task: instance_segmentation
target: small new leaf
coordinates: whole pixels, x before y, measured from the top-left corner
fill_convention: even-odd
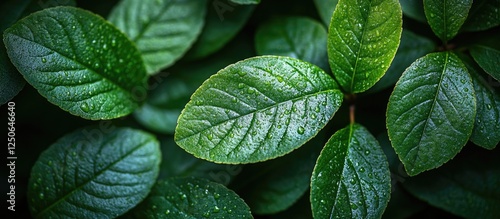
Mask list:
[[[446,42],[454,38],[464,23],[467,17],[472,4],[473,0],[424,0],[424,9],[425,15],[430,26],[435,34],[444,42]]]
[[[326,144],[317,161],[311,180],[311,198],[312,210],[314,218],[380,218],[386,207],[390,197],[390,175],[388,162],[383,151],[376,139],[363,127],[357,124],[352,124],[347,127],[336,132]]]
[[[388,133],[394,148],[409,175],[414,176],[424,171],[438,167],[453,158],[467,142],[472,132],[476,114],[476,101],[472,81],[467,69],[458,57],[450,52],[440,52],[427,55],[415,61],[403,74],[390,97],[387,112],[387,125]]]
[[[284,155],[299,147],[317,134],[327,123],[331,119],[343,100],[343,96],[332,78],[316,66],[306,62],[288,57],[268,56],[263,56],[247,59],[231,65],[221,70],[209,79],[195,92],[179,118],[175,134],[175,141],[188,152],[200,158],[215,162],[228,163],[249,163],[263,161]]]
[[[340,0],[337,5],[330,23],[328,38],[328,53],[329,63],[334,76],[346,93],[359,93],[365,91],[374,85],[385,73],[389,67],[394,57],[400,42],[400,38],[402,30],[402,13],[400,3],[396,0],[383,0],[379,1],[365,0]]]

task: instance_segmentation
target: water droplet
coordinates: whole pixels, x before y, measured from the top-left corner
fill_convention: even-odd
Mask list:
[[[305,128],[301,126],[297,129],[297,133],[301,135],[305,133]]]
[[[232,102],[236,103],[238,100],[236,97],[232,97]]]
[[[464,88],[464,92],[469,92],[469,89],[468,88]]]
[[[351,208],[351,209],[355,210],[359,207],[354,203],[352,203],[350,204]]]
[[[278,83],[279,82],[283,82],[284,80],[281,76],[277,76]]]
[[[205,212],[204,214],[203,212],[203,217],[207,218],[211,215],[210,214],[209,212]]]
[[[365,150],[364,154],[365,152],[365,155],[369,155],[370,153],[370,151],[369,150]]]
[[[216,193],[215,192],[214,197],[215,199],[219,199],[220,198],[220,194]]]
[[[490,110],[492,109],[492,105],[491,104],[487,104],[487,109]]]
[[[103,46],[103,50],[107,50],[107,44],[104,44]]]
[[[242,77],[246,75],[248,73],[241,71],[236,72],[239,74],[237,75],[240,75]]]
[[[317,118],[316,114],[311,114],[311,119],[316,119]]]
[[[46,63],[47,62],[46,58],[43,58],[41,59],[42,63]]]
[[[208,136],[207,134],[207,138],[210,140],[213,140],[213,134],[209,134]]]
[[[253,88],[248,88],[247,92],[248,94],[252,94],[255,93],[255,89]]]
[[[166,210],[165,213],[166,215],[170,214],[170,210]]]
[[[94,44],[98,41],[95,40],[90,41]]]
[[[95,63],[94,66],[95,68],[99,68],[100,64],[99,63]]]
[[[239,89],[243,89],[245,86],[245,84],[243,83],[239,83],[238,86]]]
[[[44,193],[40,193],[39,196],[39,197],[42,201],[44,198]]]
[[[122,59],[117,60],[120,62],[118,63],[123,63],[125,61]]]
[[[89,107],[87,103],[83,103],[82,105],[81,103],[80,109],[85,112],[88,113],[89,111]]]
[[[349,182],[350,182],[350,184],[354,185],[356,182],[356,180],[352,178],[351,178]]]
[[[116,46],[116,40],[114,39],[112,39],[111,44],[111,46],[114,46],[112,47]]]
[[[220,210],[221,209],[217,206],[215,206],[213,210],[214,213],[218,213]]]
[[[76,29],[76,26],[74,25],[73,24],[72,29]]]
[[[320,107],[318,106],[316,106],[314,110],[314,111],[319,113],[320,111]]]
[[[362,166],[359,170],[359,172],[365,172],[365,170]]]
[[[269,133],[265,136],[269,139],[273,138],[273,134],[269,132]]]
[[[465,79],[461,79],[460,81],[463,85],[464,83],[465,85],[466,81]]]

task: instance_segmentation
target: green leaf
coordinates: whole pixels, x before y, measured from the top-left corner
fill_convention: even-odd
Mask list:
[[[345,92],[352,93],[357,93],[365,91],[374,85],[384,74],[389,67],[394,57],[399,45],[402,28],[402,14],[400,5],[397,0],[383,0],[375,2],[370,0],[340,0],[335,10],[330,24],[328,38],[328,52],[329,62],[334,76]]]
[[[467,151],[467,153],[462,153],[455,159],[451,161],[442,167],[408,179],[402,184],[411,194],[427,202],[432,205],[450,212],[456,215],[466,218],[487,218],[489,219],[500,218],[500,193],[498,189],[500,184],[500,163],[498,150],[488,151]]]
[[[161,139],[161,147],[163,160],[160,169],[160,174],[159,179],[167,179],[170,177],[187,177],[189,176],[208,179],[209,180],[223,185],[227,185],[241,172],[242,168],[240,165],[229,165],[217,164],[196,158],[179,147],[174,141],[173,137],[169,137]]]
[[[470,10],[469,15],[462,28],[467,31],[480,31],[484,30],[500,25],[500,0],[476,0],[472,2],[472,6]]]
[[[24,87],[26,82],[23,78],[18,72],[9,60],[2,41],[1,41],[0,46],[0,88],[1,86],[0,95],[0,106],[6,103],[16,96]]]
[[[400,3],[404,14],[405,15],[420,22],[425,23],[427,22],[424,11],[423,1],[407,0],[399,0]]]
[[[500,70],[498,67],[500,63],[500,50],[495,49],[491,47],[479,45],[476,45],[471,48],[470,52],[472,56],[474,59],[484,71],[491,75],[495,79],[500,81]]]
[[[472,4],[472,0],[445,0],[447,1],[439,0],[424,0],[424,10],[427,20],[433,31],[442,41],[446,42],[454,38],[464,23],[466,19]]]
[[[259,4],[260,2],[260,0],[229,0],[232,2],[238,4],[246,5],[247,4]]]
[[[140,219],[147,218],[192,219],[207,218],[253,218],[249,208],[237,194],[221,185],[204,179],[192,178],[172,178],[165,181],[161,181],[157,183],[146,200],[130,212],[130,218],[136,218]]]
[[[237,191],[250,207],[252,212],[256,214],[274,214],[288,209],[302,197],[309,188],[311,174],[318,156],[322,148],[324,134],[320,134],[300,148],[285,156],[269,161],[244,166],[243,171],[236,180],[232,183],[233,187],[237,187]]]
[[[117,118],[131,113],[139,104],[141,100],[140,91],[145,88],[147,77],[138,51],[126,37],[110,24],[100,17],[87,11],[70,7],[55,7],[34,13],[21,20],[4,32],[4,40],[8,54],[13,63],[31,85],[37,89],[40,94],[56,105],[72,114],[88,119],[108,119]]]
[[[327,40],[327,32],[321,23],[307,17],[280,17],[264,24],[258,28],[255,38],[257,55],[274,55],[287,56],[309,62],[318,66],[323,69],[328,69],[328,64],[327,53],[325,45]]]
[[[255,8],[255,5],[245,5],[229,6],[222,2],[214,1],[213,4],[217,3],[223,4],[231,9],[223,13],[219,11],[215,8],[209,8],[206,18],[206,23],[199,37],[192,47],[188,52],[185,57],[189,59],[197,59],[205,57],[217,51],[226,45],[243,27],[252,14]]]
[[[417,59],[433,51],[436,47],[435,43],[431,40],[422,36],[417,35],[407,30],[403,30],[400,45],[395,56],[394,60],[391,65],[387,72],[371,89],[372,92],[381,90],[389,87],[395,84],[405,70],[409,66]]]
[[[326,144],[318,159],[311,178],[311,198],[312,210],[314,218],[380,218],[386,207],[390,197],[391,182],[389,168],[385,155],[376,139],[362,126],[357,124],[350,124],[349,126],[336,132]]]
[[[322,21],[328,26],[330,25],[331,18],[336,6],[338,2],[338,0],[314,0],[315,5],[317,9]]]
[[[500,118],[500,93],[497,93],[481,75],[484,74],[480,67],[475,64],[468,56],[461,56],[461,58],[471,74],[477,102],[476,109],[477,112],[474,126],[470,140],[475,144],[488,149],[494,149],[500,141]]]
[[[473,85],[467,69],[457,56],[450,52],[440,52],[427,55],[415,61],[403,74],[390,97],[387,112],[387,130],[393,146],[409,175],[413,176],[430,169],[437,168],[451,159],[462,149],[471,135],[476,113],[476,102]]]
[[[154,136],[141,131],[125,128],[115,128],[89,127],[71,133],[60,139],[43,152],[33,167],[28,186],[28,200],[32,214],[36,218],[62,218],[66,217],[85,218],[110,218],[119,216],[131,209],[145,198],[154,184],[158,175],[161,156],[158,143]]]
[[[268,56],[263,56],[244,60],[224,68],[205,82],[193,95],[181,114],[176,128],[175,139],[179,146],[195,156],[215,162],[228,163],[249,163],[263,161],[284,155],[299,147],[317,134],[333,116],[341,104],[343,96],[336,86],[335,82],[324,71],[309,63],[288,57]]]
[[[144,1],[128,0],[122,0],[111,12],[108,19],[128,36],[137,46],[141,53],[145,63],[148,74],[154,74],[162,69],[171,65],[183,55],[192,45],[202,30],[206,8],[206,1],[202,0],[148,0]]]

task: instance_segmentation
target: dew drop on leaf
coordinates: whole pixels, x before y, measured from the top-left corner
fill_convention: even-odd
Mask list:
[[[42,63],[46,63],[47,62],[46,58],[42,58]]]
[[[88,113],[90,109],[89,108],[88,104],[87,103],[83,103],[82,105],[81,103],[80,109],[85,112]]]
[[[300,126],[297,130],[297,133],[302,135],[302,133],[303,135],[305,131],[304,127]]]

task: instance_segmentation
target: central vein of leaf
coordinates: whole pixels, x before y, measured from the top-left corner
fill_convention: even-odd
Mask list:
[[[170,7],[173,5],[172,1],[167,1],[166,5],[163,5],[163,7],[158,14],[157,14],[150,19],[148,23],[147,21],[141,28],[138,35],[132,38],[131,40],[134,42],[136,42],[141,39],[144,34],[145,34],[152,24],[153,24],[159,21],[163,15],[164,13],[168,12]]]
[[[363,18],[362,32],[361,37],[360,43],[358,49],[358,50],[355,55],[356,55],[356,58],[355,63],[353,69],[353,73],[351,80],[351,84],[350,88],[352,92],[354,89],[355,78],[357,71],[358,64],[360,59],[360,55],[362,50],[362,47],[364,43],[366,34],[366,25],[368,21],[369,13],[370,15],[371,11],[372,6],[370,2],[370,8],[368,12],[368,16],[365,17],[367,18]],[[360,11],[362,10],[361,8]]]

